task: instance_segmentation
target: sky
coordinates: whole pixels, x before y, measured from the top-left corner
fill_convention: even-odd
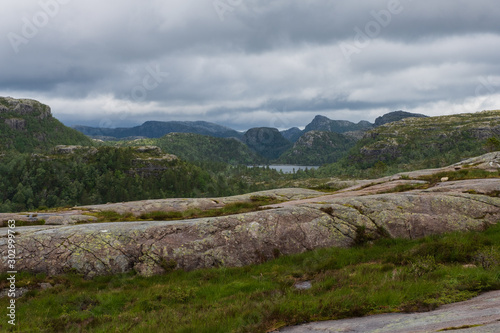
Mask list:
[[[372,121],[390,111],[403,110],[432,116],[500,109],[500,7],[495,0],[356,0],[120,0],[2,0],[0,15],[0,96],[35,99],[51,106],[53,115],[68,126],[127,127],[139,125],[148,120],[201,120],[213,122],[239,130],[262,126],[279,128],[304,127],[317,115],[356,122],[363,120]]]

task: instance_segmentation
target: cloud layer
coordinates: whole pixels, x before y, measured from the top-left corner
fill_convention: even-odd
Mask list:
[[[432,115],[457,113],[500,108],[500,70],[497,59],[500,52],[500,7],[492,0],[467,1],[463,0],[423,1],[401,0],[370,1],[278,0],[151,1],[123,0],[118,4],[93,0],[3,0],[0,24],[0,95],[38,99],[52,106],[54,115],[69,125],[80,124],[111,127],[136,125],[148,120],[207,120],[242,129],[258,126],[288,127],[305,125],[317,114],[354,121],[371,120],[387,112],[400,109]]]

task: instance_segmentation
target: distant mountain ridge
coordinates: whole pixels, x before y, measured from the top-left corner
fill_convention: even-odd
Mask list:
[[[223,138],[242,138],[242,133],[227,127],[213,123],[202,121],[169,121],[165,122],[161,121],[147,121],[141,125],[130,128],[100,128],[84,126],[73,126],[73,128],[88,136],[96,136],[113,137],[119,139],[130,137],[135,137],[158,138],[170,133],[191,133]]]
[[[345,155],[355,142],[363,137],[365,132],[381,125],[411,117],[426,117],[426,116],[403,111],[394,111],[376,119],[375,125],[365,120],[355,123],[345,120],[332,120],[324,116],[318,115],[302,130],[296,127],[281,131],[274,128],[264,127],[251,128],[244,133],[213,123],[202,121],[148,121],[139,126],[128,128],[100,128],[81,126],[74,126],[75,129],[95,139],[107,140],[131,140],[139,138],[148,139],[160,138],[173,133],[188,133],[206,136],[205,140],[210,141],[209,137],[238,139],[259,156],[270,161],[295,164],[320,164],[333,162]],[[192,137],[180,136],[175,138],[175,144],[171,143],[169,147],[175,154],[179,154],[179,147],[185,147],[190,155],[189,159],[193,160],[198,148],[198,156],[212,160],[221,160],[214,150],[206,148],[199,137]],[[236,149],[233,142],[235,158],[228,161],[259,161],[240,148]],[[232,144],[217,141],[216,146],[228,148]],[[211,158],[206,154],[211,151],[213,153]],[[187,142],[191,142],[193,146],[188,148]],[[163,148],[167,148],[167,144],[162,142]],[[307,136],[309,132],[315,132],[315,134]],[[226,155],[219,150],[219,154]]]
[[[147,121],[141,125],[128,128],[102,128],[76,125],[71,127],[88,136],[97,137],[122,139],[135,137],[158,138],[170,133],[191,133],[223,138],[232,138],[243,139],[244,134],[228,127],[205,121]],[[410,117],[426,117],[428,116],[402,111],[394,111],[377,118],[374,124],[367,121],[362,121],[355,123],[345,120],[333,120],[321,115],[317,115],[303,130],[295,127],[280,132],[289,141],[293,143],[297,141],[302,135],[310,131],[323,131],[341,133],[360,131],[365,131],[382,125],[387,123],[401,120]]]

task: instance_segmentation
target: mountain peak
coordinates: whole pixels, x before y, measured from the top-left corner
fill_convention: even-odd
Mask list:
[[[307,125],[304,131],[305,132],[313,131],[314,130],[341,133],[352,131],[367,129],[371,129],[373,126],[372,124],[366,121],[362,121],[357,124],[346,120],[332,120],[324,116],[317,115],[310,124]]]
[[[262,127],[249,129],[244,135],[243,138],[243,142],[253,150],[262,156],[268,159],[275,159],[279,157],[284,151],[291,147],[291,142],[286,139],[276,128]]]

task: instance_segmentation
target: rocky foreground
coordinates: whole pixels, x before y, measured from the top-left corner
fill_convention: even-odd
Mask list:
[[[446,305],[436,310],[424,313],[395,313],[369,316],[360,318],[326,321],[306,324],[285,328],[279,331],[289,333],[311,333],[320,332],[327,333],[340,332],[363,333],[414,333],[429,332],[458,331],[462,333],[487,333],[500,332],[500,291],[492,291],[467,301]]]
[[[227,198],[201,199],[172,199],[81,207],[46,217],[60,220],[62,225],[47,225],[16,228],[17,254],[16,270],[57,274],[73,271],[89,276],[119,273],[134,270],[143,275],[159,274],[175,268],[192,269],[219,266],[238,266],[263,262],[277,256],[303,252],[317,248],[334,246],[347,247],[359,240],[360,234],[366,239],[385,237],[415,238],[457,230],[481,230],[500,221],[500,178],[494,178],[457,181],[442,181],[427,188],[388,193],[400,189],[399,185],[422,185],[423,181],[413,178],[440,172],[474,168],[497,172],[500,165],[500,153],[492,153],[442,169],[418,171],[365,182],[332,194],[300,189],[284,189],[264,192],[253,195],[268,196],[288,201],[254,212],[227,216],[177,221],[92,223],[88,224],[63,225],[71,219],[81,222],[89,211],[111,210],[138,215],[146,211],[162,211],[182,210],[195,206],[200,209],[212,209],[231,202],[249,200],[252,195]],[[27,215],[2,215],[0,218],[31,218]],[[0,238],[0,246],[7,246],[6,236]],[[7,257],[2,257],[5,271]]]

